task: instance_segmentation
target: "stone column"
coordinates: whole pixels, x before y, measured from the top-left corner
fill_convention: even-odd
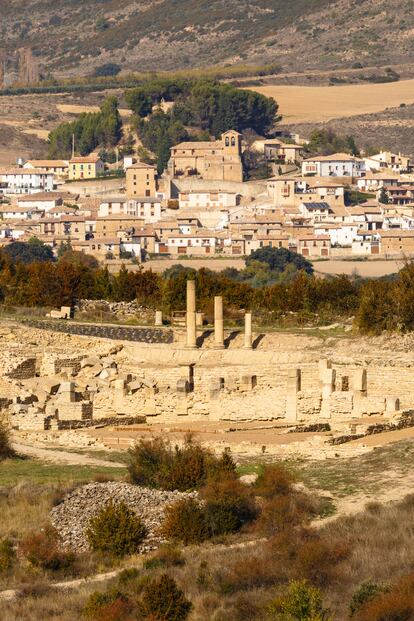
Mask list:
[[[336,371],[331,368],[326,368],[322,375],[322,397],[321,414],[320,414],[322,418],[331,418],[331,395],[335,392],[336,376]]]
[[[195,286],[196,284],[194,280],[187,280],[187,309],[186,318],[187,340],[186,344],[187,348],[192,349],[196,349],[196,290]]]
[[[288,371],[287,386],[286,409],[285,417],[287,421],[293,422],[297,421],[298,415],[298,394],[301,390],[301,369],[294,369]]]
[[[214,325],[215,345],[214,345],[216,349],[224,349],[224,329],[223,306],[223,298],[220,296],[215,296],[214,301]]]
[[[155,310],[155,326],[163,326],[163,318],[162,311],[157,310],[156,312]]]
[[[245,314],[245,324],[244,345],[244,349],[252,349],[252,313],[249,312]]]
[[[357,369],[353,374],[352,383],[353,405],[353,416],[361,416],[367,413],[366,409],[367,407],[367,369]]]
[[[201,312],[197,312],[196,315],[196,326],[199,327],[203,328],[204,318],[204,314]]]

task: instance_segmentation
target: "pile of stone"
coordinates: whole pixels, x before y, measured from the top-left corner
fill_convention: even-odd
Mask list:
[[[143,320],[153,321],[154,311],[142,306],[135,301],[109,302],[105,300],[90,300],[84,299],[79,301],[75,307],[75,312],[78,312],[90,314],[102,313],[115,315],[117,319],[139,318]]]
[[[109,482],[107,483],[91,483],[76,489],[71,493],[58,505],[51,510],[50,514],[51,522],[60,535],[63,546],[79,552],[88,550],[88,542],[85,534],[91,519],[112,499],[114,503],[123,501],[142,519],[148,529],[147,537],[140,548],[139,553],[148,552],[156,549],[163,540],[158,531],[163,519],[166,506],[180,499],[187,497],[197,497],[197,492],[188,493],[160,491],[136,486],[127,483]]]

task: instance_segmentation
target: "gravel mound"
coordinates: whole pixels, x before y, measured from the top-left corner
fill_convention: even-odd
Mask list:
[[[139,551],[146,552],[156,549],[162,540],[157,531],[163,519],[166,506],[179,499],[197,496],[197,492],[183,493],[177,491],[169,492],[140,487],[125,483],[110,482],[106,483],[91,483],[81,487],[66,496],[62,502],[51,510],[50,514],[51,522],[58,532],[61,538],[63,546],[80,552],[85,551],[89,548],[85,533],[90,521],[111,498],[115,502],[124,501],[144,522],[148,530],[148,534]]]

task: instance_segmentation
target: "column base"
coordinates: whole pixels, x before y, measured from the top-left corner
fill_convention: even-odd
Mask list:
[[[222,345],[214,345],[212,348],[216,350],[224,350],[225,348],[224,344]]]

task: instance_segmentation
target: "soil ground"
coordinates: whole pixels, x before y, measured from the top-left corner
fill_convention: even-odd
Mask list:
[[[398,107],[401,103],[410,104],[414,103],[414,80],[404,80],[404,81],[381,84],[356,84],[330,87],[326,86],[267,85],[249,88],[265,95],[275,98],[279,105],[279,112],[283,117],[285,123],[313,122],[317,123],[341,117],[348,117],[356,115],[377,113],[389,107]]]

